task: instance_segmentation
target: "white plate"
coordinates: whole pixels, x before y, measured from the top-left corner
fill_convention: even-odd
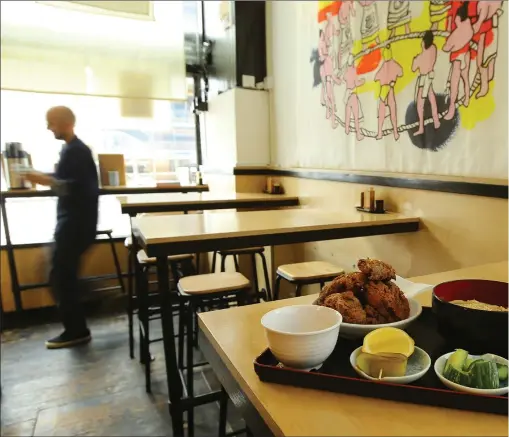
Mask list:
[[[355,324],[351,324],[343,322],[341,326],[340,336],[347,338],[362,338],[370,332],[383,327],[393,327],[401,329],[405,329],[414,321],[419,317],[422,312],[422,306],[418,301],[411,298],[408,298],[410,309],[410,315],[407,319],[392,323],[372,325]]]
[[[356,361],[357,357],[362,350],[362,346],[353,351],[350,357],[350,361],[351,365],[358,374],[363,377],[370,380],[394,383],[399,384],[409,384],[423,377],[429,369],[431,365],[431,358],[422,348],[415,347],[413,354],[409,357],[405,376],[399,377],[383,377],[380,379],[368,375],[361,370],[356,365]]]
[[[443,375],[444,368],[448,358],[452,355],[453,351],[440,357],[435,361],[434,368],[436,374],[444,385],[454,390],[473,394],[484,395],[501,396],[507,394],[509,390],[507,384],[507,380],[502,382],[506,385],[497,389],[481,389],[473,388],[461,385],[448,380]],[[479,358],[486,357],[496,362],[496,363],[508,365],[508,360],[496,355],[487,354],[482,356],[474,355],[468,355],[472,358]]]

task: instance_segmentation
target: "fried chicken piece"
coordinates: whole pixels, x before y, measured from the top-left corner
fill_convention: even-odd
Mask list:
[[[377,314],[376,316],[370,309],[370,317],[379,320],[385,319],[386,321],[381,323],[390,323],[405,319],[409,317],[410,310],[408,300],[404,294],[394,282],[369,281],[365,287],[365,296],[368,304]]]
[[[325,299],[325,306],[332,308],[340,312],[343,317],[343,321],[346,323],[361,324],[366,324],[366,314],[360,302],[351,291],[345,291],[347,292],[333,294]]]
[[[331,282],[325,285],[320,293],[316,304],[323,305],[327,297],[333,294],[346,292],[347,291],[353,291],[356,296],[361,293],[365,283],[367,282],[367,276],[360,272],[354,272],[347,274],[343,274],[337,277]]]
[[[366,258],[368,259],[360,259],[357,265],[360,271],[366,275],[370,281],[388,281],[392,279],[396,279],[396,273],[394,268],[390,265],[382,261]]]
[[[343,288],[344,290],[349,291],[351,290],[354,291],[362,289],[368,280],[368,277],[364,273],[360,272],[351,272],[353,273],[346,274],[336,278],[338,282]]]
[[[366,305],[365,308],[366,316],[367,316],[366,320],[367,324],[383,324],[388,323],[387,319],[384,317],[378,312],[370,305]]]
[[[324,305],[325,299],[329,296],[336,293],[340,293],[345,291],[340,279],[344,275],[340,275],[334,279],[334,280],[327,284],[323,287],[316,302],[317,305]]]

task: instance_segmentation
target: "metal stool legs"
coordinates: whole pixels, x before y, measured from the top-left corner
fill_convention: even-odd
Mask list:
[[[259,288],[257,271],[256,262],[256,255],[260,256],[262,263],[264,278],[266,286],[266,300],[273,300],[272,292],[271,290],[269,273],[266,258],[263,252],[258,252],[250,254],[253,273],[253,279],[255,294],[256,303],[260,302]],[[226,272],[226,258],[230,255],[234,257],[234,262],[236,271],[239,271],[239,263],[237,255],[229,254],[221,254],[221,272]],[[212,261],[211,271],[213,274],[216,270],[217,255],[217,251],[214,251]]]
[[[127,293],[126,292],[122,276],[122,273],[118,256],[115,246],[115,244],[111,233],[107,234],[112,253],[116,272],[119,283],[121,289],[123,294]]]
[[[227,417],[227,411],[228,399],[229,399],[228,395],[223,387],[221,387],[220,401],[219,422],[219,428],[218,433],[219,437],[226,437]]]
[[[261,257],[264,274],[264,278],[266,286],[266,295],[267,293],[266,299],[269,301],[273,300],[273,298],[270,283],[269,273],[265,256],[262,252],[258,255]]]
[[[134,270],[134,265],[133,252],[130,247],[128,254],[128,291],[127,314],[128,318],[129,340],[129,350],[130,358],[133,359],[134,357],[134,293]]]
[[[274,288],[274,300],[278,300],[279,299],[280,285],[280,284],[282,277],[278,275],[276,275],[275,283]]]

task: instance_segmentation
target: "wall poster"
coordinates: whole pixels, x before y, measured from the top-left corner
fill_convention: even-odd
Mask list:
[[[333,166],[346,169],[507,178],[507,5],[502,1],[408,1],[345,0],[335,1],[305,2],[293,16],[297,22],[314,8],[314,16],[306,15],[314,23],[314,42],[308,45],[308,88],[313,89],[313,111],[320,111],[320,153],[331,146],[334,150],[324,160],[309,150],[305,156],[298,146],[291,165],[324,168]],[[290,164],[289,151],[282,143],[275,159],[284,165]],[[274,50],[276,106],[278,102],[277,46]],[[310,98],[310,94],[296,98],[299,108]],[[281,16],[276,9],[273,20],[275,27]],[[276,6],[288,10],[289,6]]]

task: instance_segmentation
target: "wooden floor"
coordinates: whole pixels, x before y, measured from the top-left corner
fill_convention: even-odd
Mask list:
[[[171,423],[167,407],[167,392],[161,343],[151,344],[151,349],[156,358],[153,363],[152,382],[153,393],[149,395],[145,393],[143,368],[137,359],[131,360],[128,356],[127,333],[127,321],[125,315],[101,317],[88,320],[94,338],[90,344],[72,349],[50,351],[45,349],[44,340],[60,333],[61,328],[58,322],[2,333],[1,356],[1,436],[172,436]],[[195,436],[216,436],[217,431],[219,404],[210,404],[195,409]],[[195,393],[205,393],[220,386],[209,367],[195,373]],[[229,431],[244,428],[243,423],[230,403],[229,414]],[[154,335],[158,335],[158,322],[154,322]]]

